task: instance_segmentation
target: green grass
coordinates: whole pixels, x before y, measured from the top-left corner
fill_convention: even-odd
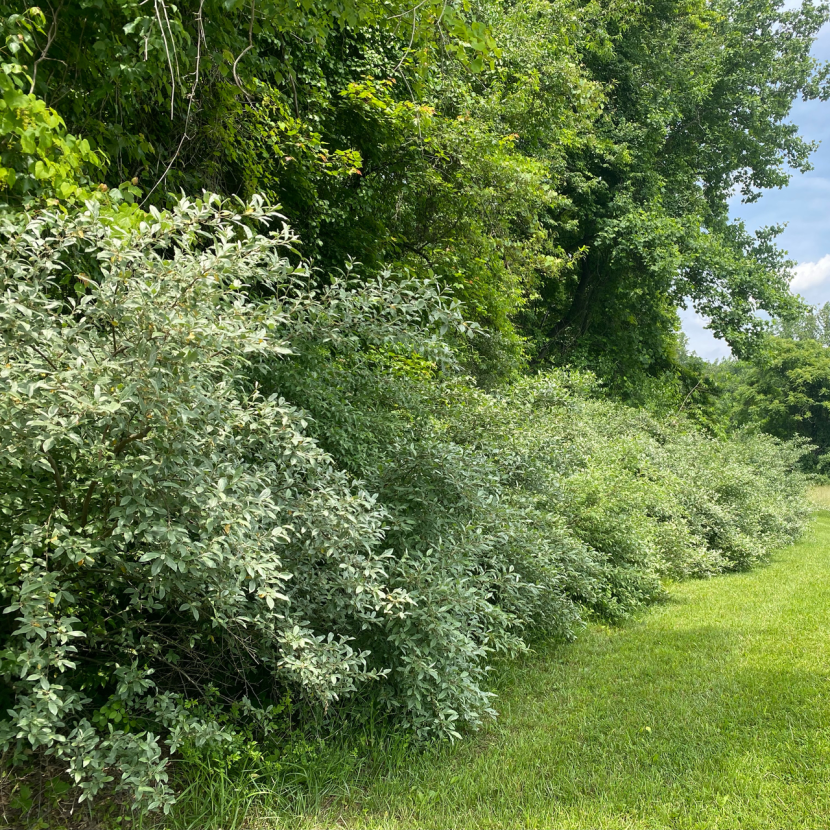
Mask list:
[[[786,828],[830,826],[830,512],[821,512],[806,540],[776,555],[770,565],[752,572],[670,586],[671,600],[620,628],[592,626],[573,645],[537,648],[535,653],[501,670],[499,682],[499,720],[457,745],[409,757],[395,772],[355,770],[354,785],[298,806],[293,816],[267,809],[268,798],[250,812],[242,827],[465,828]]]
[[[830,509],[830,485],[822,485],[811,488],[810,493],[810,499],[819,506],[826,509]]]
[[[340,821],[354,827],[415,828],[509,828],[520,827],[594,828],[697,827],[715,828],[826,827],[830,824],[830,514],[820,514],[809,537],[776,556],[770,566],[751,572],[673,586],[671,601],[622,628],[593,627],[573,645],[543,650],[515,665],[501,681],[500,720],[478,736],[437,757],[422,758],[407,773],[375,781],[339,813]],[[316,822],[330,827],[334,815]]]

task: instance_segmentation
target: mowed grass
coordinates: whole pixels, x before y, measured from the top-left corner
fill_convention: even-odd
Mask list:
[[[371,828],[815,828],[830,826],[830,513],[821,511],[804,541],[774,556],[770,565],[751,572],[671,586],[671,600],[621,628],[592,626],[572,645],[544,648],[503,670],[499,682],[499,720],[451,748],[413,757],[405,771],[360,782],[349,797],[330,804],[325,811],[287,819],[250,819],[256,827],[297,826]]]
[[[370,730],[362,750],[359,734],[316,750],[310,763],[287,768],[281,780],[229,778],[207,769],[197,773],[173,813],[138,825],[169,830],[269,830],[303,828],[466,828],[719,828],[830,828],[830,513],[822,509],[802,542],[774,555],[770,564],[755,571],[669,586],[670,600],[622,627],[590,626],[574,644],[537,646],[533,654],[499,667],[497,684],[499,719],[458,743],[415,752],[379,727]],[[813,501],[830,506],[830,487],[813,490]]]
[[[810,498],[816,505],[825,509],[830,509],[830,485],[814,486],[810,492]]]

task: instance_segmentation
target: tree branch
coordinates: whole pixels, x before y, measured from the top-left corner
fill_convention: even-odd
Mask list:
[[[126,447],[126,446],[135,441],[143,439],[150,432],[150,425],[146,425],[141,431],[125,437],[116,443],[113,450],[114,455],[118,456]]]
[[[97,481],[93,481],[90,485],[84,499],[80,521],[81,531],[85,528],[88,518],[92,495],[97,486]]]
[[[29,343],[29,347],[34,351],[56,372],[58,371],[57,366],[53,363],[51,359],[44,354],[35,344]]]
[[[53,10],[51,23],[47,35],[47,40],[42,50],[40,55],[34,62],[32,72],[32,79],[29,94],[33,94],[35,90],[38,66],[40,62],[44,60],[56,36],[56,31],[58,14],[61,9],[63,4],[63,0],[57,6],[57,9]]]
[[[691,390],[686,396],[678,410],[678,414],[682,412],[689,400],[697,389],[698,389],[703,381],[702,377],[695,386]]]
[[[232,70],[236,85],[244,92],[244,88],[241,83],[237,74],[237,65],[245,54],[253,48],[252,34],[255,16],[255,0],[251,0],[251,18],[249,28],[249,44],[239,55],[234,62]]]
[[[58,496],[58,500],[63,511],[66,515],[68,512],[64,493],[62,476],[59,468],[54,458],[49,451],[42,447],[42,449],[52,469],[56,485]]]
[[[141,204],[146,204],[152,194],[165,179],[180,153],[184,143],[188,139],[187,132],[190,120],[193,101],[200,77],[201,46],[204,40],[204,27],[202,13],[205,0],[201,0],[198,12],[196,16],[197,26],[197,51],[194,81],[188,99],[188,106],[182,136],[174,154],[160,178],[147,194]]]

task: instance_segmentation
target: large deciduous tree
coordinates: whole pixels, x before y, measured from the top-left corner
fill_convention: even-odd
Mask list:
[[[629,4],[622,16],[605,15],[610,35],[602,49],[593,48],[590,40],[581,45],[590,76],[606,91],[606,102],[592,138],[570,155],[564,191],[570,199],[557,227],[563,246],[575,259],[566,292],[559,281],[544,284],[528,325],[539,342],[538,358],[583,356],[606,364],[606,371],[618,378],[643,367],[654,372],[667,362],[677,323],[674,308],[687,297],[712,319],[712,329],[741,354],[752,347],[762,326],[753,313],[761,307],[774,315],[788,308],[787,263],[773,244],[774,230],[750,236],[740,224],[728,221],[728,199],[735,190],[752,201],[766,188],[784,186],[791,170],[806,171],[812,147],[787,120],[794,98],[823,95],[825,72],[810,55],[812,39],[827,16],[826,6],[806,2],[799,10],[785,11],[781,2],[720,0],[715,2],[666,1]]]

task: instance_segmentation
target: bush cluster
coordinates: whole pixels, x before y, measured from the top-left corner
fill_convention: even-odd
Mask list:
[[[172,803],[166,762],[177,749],[233,741],[236,718],[266,734],[280,727],[286,695],[324,711],[362,694],[418,736],[452,735],[494,713],[486,676],[491,655],[520,653],[536,635],[571,638],[591,615],[620,619],[661,596],[663,576],[707,575],[751,566],[798,533],[805,518],[799,447],[758,434],[717,441],[680,419],[659,419],[605,400],[588,373],[557,371],[487,394],[464,378],[454,360],[460,340],[484,335],[465,322],[453,297],[433,284],[389,274],[357,283],[349,273],[326,278],[304,266],[279,215],[257,200],[235,208],[207,196],[125,228],[104,220],[91,202],[84,212],[4,219],[0,257],[0,547],[5,551],[0,584],[5,612],[0,633],[3,709],[0,743],[17,755],[34,751],[58,758],[87,797],[114,781],[150,808]]]

